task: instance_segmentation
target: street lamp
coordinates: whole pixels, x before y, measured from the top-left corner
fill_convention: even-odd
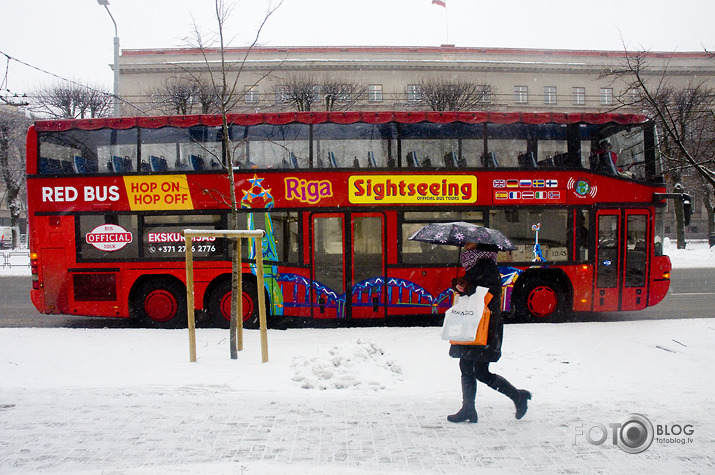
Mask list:
[[[109,5],[109,0],[97,0],[98,4],[105,7],[114,25],[115,30],[114,43],[114,59],[113,70],[114,74],[113,99],[113,115],[116,117],[120,117],[119,85],[119,41],[117,25],[108,7]]]

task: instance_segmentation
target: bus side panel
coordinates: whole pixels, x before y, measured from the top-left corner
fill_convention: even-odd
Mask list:
[[[560,267],[567,276],[571,283],[573,290],[573,311],[592,311],[593,283],[593,265],[573,265]]]
[[[293,317],[311,317],[310,285],[310,270],[307,268],[285,268],[281,267],[276,280],[282,297],[283,315]]]
[[[672,269],[672,265],[669,256],[654,256],[652,260],[650,280],[650,288],[648,296],[648,306],[656,305],[664,299],[668,291],[670,284],[670,274]]]
[[[41,257],[39,264],[40,268],[41,295],[42,309],[38,308],[41,312],[51,314],[64,314],[68,313],[68,295],[67,275],[65,261],[65,249],[59,248],[42,248],[39,253]]]
[[[79,270],[75,272],[70,272],[68,276],[69,313],[75,315],[101,316],[112,317],[124,317],[129,316],[120,312],[121,305],[117,295],[122,287],[121,282],[122,276],[121,272],[111,271],[104,272],[98,271],[84,272]]]
[[[388,316],[409,315],[426,315],[444,313],[452,304],[452,293],[449,289],[453,278],[457,276],[457,268],[422,268],[388,269],[387,290],[387,296]]]
[[[67,314],[69,310],[68,303],[68,289],[67,256],[74,256],[74,250],[72,246],[74,242],[74,218],[66,216],[39,216],[34,219],[36,238],[35,243],[44,243],[45,247],[32,250],[38,253],[38,274],[40,289],[31,291],[32,300],[39,312],[53,314]]]

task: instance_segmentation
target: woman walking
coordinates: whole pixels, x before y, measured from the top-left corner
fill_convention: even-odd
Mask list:
[[[514,402],[516,410],[516,419],[521,419],[527,411],[527,401],[531,399],[531,392],[521,389],[517,389],[504,378],[489,371],[489,363],[498,361],[501,355],[502,325],[500,308],[502,287],[500,273],[496,263],[498,247],[468,242],[465,246],[460,258],[465,271],[464,278],[455,279],[453,286],[462,295],[471,295],[478,286],[489,288],[487,298],[491,297],[488,306],[491,314],[486,345],[477,345],[466,342],[452,342],[449,353],[451,357],[458,358],[461,372],[462,408],[456,413],[447,417],[449,422],[462,422],[467,421],[476,423],[478,419],[475,404],[477,381],[481,381],[493,389],[507,396]]]

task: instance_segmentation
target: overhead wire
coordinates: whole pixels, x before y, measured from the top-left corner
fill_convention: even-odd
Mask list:
[[[0,85],[0,90],[4,90],[11,92],[6,88],[2,88],[7,82],[9,70],[9,64],[11,60],[19,63],[25,66],[69,83],[98,93],[108,93],[106,92],[64,77],[28,63],[9,55],[0,49],[0,54],[4,55],[7,59],[5,76],[2,85]],[[109,93],[112,97],[116,97],[125,104],[134,108],[140,112],[146,114],[144,110],[123,98],[121,95]],[[16,93],[15,97],[19,97]],[[27,97],[25,94],[23,97]]]

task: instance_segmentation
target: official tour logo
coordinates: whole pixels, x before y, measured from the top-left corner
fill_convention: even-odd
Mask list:
[[[112,224],[105,224],[96,227],[85,236],[86,242],[91,245],[100,250],[110,252],[119,250],[128,244],[132,242],[132,234],[120,226]]]

